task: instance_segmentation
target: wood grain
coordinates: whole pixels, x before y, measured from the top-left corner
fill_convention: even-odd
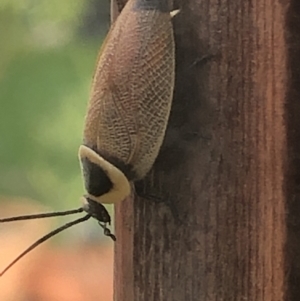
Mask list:
[[[168,128],[163,146],[152,171],[143,182],[144,191],[149,194],[157,195],[176,208],[183,223],[175,222],[168,205],[155,203],[144,199],[127,200],[116,207],[116,234],[118,238],[115,263],[115,301],[183,301],[187,300],[244,301],[285,301],[286,279],[285,249],[286,245],[286,180],[288,172],[286,106],[288,73],[287,68],[287,49],[285,33],[287,6],[284,0],[229,1],[219,0],[202,1],[198,0],[182,0],[175,3],[182,11],[174,18],[177,53],[177,64],[175,96]]]

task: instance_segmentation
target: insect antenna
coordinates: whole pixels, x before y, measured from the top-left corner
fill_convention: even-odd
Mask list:
[[[59,212],[43,213],[28,215],[18,216],[7,218],[0,219],[0,223],[5,222],[17,221],[35,219],[44,218],[60,216],[64,216],[74,214],[80,213],[84,211],[85,210],[81,207],[79,207],[81,208],[64,211]]]
[[[0,277],[2,276],[14,265],[22,258],[28,253],[39,245],[55,235],[75,225],[85,221],[89,219],[92,215],[88,214],[87,215],[83,217],[67,223],[64,225],[52,231],[39,239],[34,243],[30,246],[17,257],[0,273]],[[29,219],[34,218],[31,216],[35,216],[42,215],[42,217],[46,217],[57,216],[57,215],[51,215],[49,216],[49,214],[57,214],[57,213],[49,213],[48,216],[43,216],[46,214],[29,215]],[[63,215],[62,212],[58,212],[58,214],[59,215]],[[77,213],[82,211],[77,211],[79,212],[73,212],[73,213]],[[18,218],[22,218],[22,216],[20,217],[15,217]],[[11,221],[12,217],[8,220]],[[8,219],[4,219],[5,222]],[[20,219],[14,219],[17,220],[22,220]],[[72,211],[76,211],[74,210],[69,210]]]

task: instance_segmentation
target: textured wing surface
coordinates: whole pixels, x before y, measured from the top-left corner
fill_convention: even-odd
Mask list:
[[[142,178],[150,169],[156,158],[163,139],[170,111],[174,84],[174,50],[173,31],[169,13],[163,13],[156,10],[137,10],[134,6],[136,1],[132,0],[125,7],[108,35],[100,54],[93,84],[84,133],[84,143],[91,147],[95,147],[103,156],[115,158],[127,165],[132,166],[138,178]]]

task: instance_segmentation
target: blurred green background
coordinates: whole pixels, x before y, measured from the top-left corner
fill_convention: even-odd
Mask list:
[[[79,197],[84,193],[77,156],[77,151],[82,139],[82,130],[91,81],[98,51],[103,38],[109,27],[109,0],[104,0],[0,0],[0,149],[0,196],[18,196],[30,198],[41,202],[58,210],[73,208],[79,206]]]
[[[11,203],[17,196],[17,201],[28,199],[43,204],[46,211],[59,211],[80,207],[80,196],[85,193],[77,154],[79,145],[81,144],[84,121],[92,78],[99,49],[110,24],[109,0],[62,0],[0,0],[0,165],[0,204],[4,209],[4,203]],[[103,239],[102,231],[97,223],[90,222],[78,226],[59,236],[56,240],[84,239],[88,240]],[[65,219],[54,219],[55,226],[64,223]],[[41,208],[37,208],[33,213],[40,212]],[[113,208],[107,208],[112,213]],[[14,215],[13,211],[8,215]]]
[[[0,0],[0,217],[33,213],[44,211],[58,211],[80,207],[80,198],[84,192],[77,152],[82,140],[83,126],[92,78],[99,49],[103,39],[109,28],[109,0]],[[0,279],[0,299],[6,301],[32,300],[49,301],[59,300],[74,301],[112,300],[113,244],[111,240],[103,236],[102,230],[96,222],[92,221],[76,226],[39,247],[19,262]],[[13,259],[38,238],[68,220],[78,218],[72,216],[65,218],[58,218],[0,224],[0,270],[4,269]]]

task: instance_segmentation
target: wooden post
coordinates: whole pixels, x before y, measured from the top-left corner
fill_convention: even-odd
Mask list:
[[[177,50],[177,77],[173,107],[165,140],[159,156],[152,171],[142,184],[146,193],[163,198],[167,204],[158,204],[146,199],[127,200],[116,207],[115,292],[115,301],[232,301],[286,301],[287,272],[285,261],[286,239],[286,201],[287,191],[286,178],[288,174],[286,133],[287,127],[286,116],[288,51],[285,36],[286,32],[287,0],[239,0],[235,1],[211,0],[183,0],[176,2],[182,11],[174,19]],[[182,223],[174,220],[169,205],[176,208]]]

